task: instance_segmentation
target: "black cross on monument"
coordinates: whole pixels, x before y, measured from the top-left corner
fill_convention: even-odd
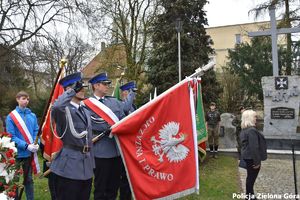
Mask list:
[[[271,35],[272,45],[272,54],[273,72],[273,76],[277,76],[279,75],[278,68],[278,57],[277,40],[277,36],[280,34],[286,34],[291,33],[300,32],[300,27],[294,28],[285,28],[277,29],[276,25],[275,8],[276,7],[271,6],[270,8],[269,6],[269,11],[271,22],[271,29],[266,31],[252,32],[250,32],[247,34],[251,37],[258,36],[262,36]]]

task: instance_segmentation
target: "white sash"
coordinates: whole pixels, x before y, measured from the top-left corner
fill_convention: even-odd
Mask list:
[[[34,142],[32,137],[24,121],[20,115],[16,110],[13,110],[10,114],[11,117],[18,129],[20,133],[21,133],[25,140],[27,144],[31,144]],[[37,153],[33,153],[33,158],[31,164],[31,165],[33,169],[34,174],[36,174],[40,172],[40,167],[39,165]]]
[[[93,111],[100,117],[104,119],[108,124],[112,125],[119,121],[118,117],[115,115],[111,109],[96,99],[91,97],[82,101],[85,105]]]

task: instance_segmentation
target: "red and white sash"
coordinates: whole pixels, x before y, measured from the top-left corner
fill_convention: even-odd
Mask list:
[[[24,121],[20,115],[16,110],[13,110],[10,114],[10,116],[17,127],[20,133],[21,133],[25,140],[27,144],[31,144],[34,142],[32,137]],[[40,167],[39,165],[37,153],[33,153],[33,158],[31,162],[31,164],[34,174],[36,174],[40,172]]]
[[[112,125],[119,121],[118,117],[115,115],[111,109],[96,99],[91,97],[90,98],[83,100],[83,103],[89,108],[93,111],[100,117],[104,119],[109,125]]]

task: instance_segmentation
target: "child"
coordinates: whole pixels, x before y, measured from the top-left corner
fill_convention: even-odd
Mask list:
[[[22,165],[24,180],[25,191],[27,200],[34,200],[33,182],[32,175],[32,171],[39,171],[38,163],[35,162],[37,157],[36,153],[39,149],[39,145],[33,143],[38,133],[39,128],[36,116],[31,110],[27,108],[29,101],[29,96],[25,91],[21,91],[17,93],[16,98],[18,105],[15,110],[14,110],[7,116],[6,120],[6,124],[7,132],[12,135],[12,141],[14,141],[17,147],[18,152],[17,153],[17,162]]]

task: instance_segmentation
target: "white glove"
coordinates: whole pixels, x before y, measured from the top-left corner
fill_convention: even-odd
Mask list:
[[[36,144],[29,144],[27,148],[28,150],[34,153],[38,151],[39,147],[39,145],[38,144],[34,145]]]

